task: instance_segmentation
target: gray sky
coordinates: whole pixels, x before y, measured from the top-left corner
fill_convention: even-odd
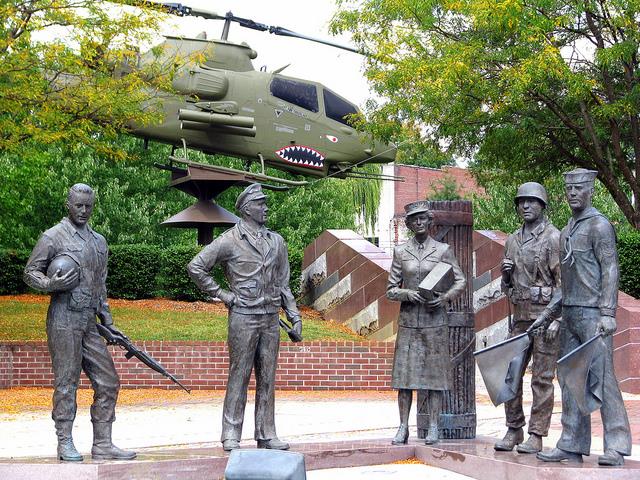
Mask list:
[[[291,63],[283,74],[304,79],[318,81],[361,107],[370,95],[369,88],[363,76],[363,56],[320,44],[299,39],[278,36],[245,28],[232,23],[228,40],[236,42],[247,42],[259,55],[253,62],[257,70],[264,65],[271,71]],[[260,23],[287,28],[296,32],[333,41],[337,43],[350,44],[349,37],[332,37],[328,32],[328,24],[336,8],[332,0],[186,0],[181,3],[189,6],[209,10],[223,16],[228,11],[239,17],[248,18]],[[209,38],[220,38],[224,21],[189,17],[176,17],[162,34],[193,36],[205,30]]]

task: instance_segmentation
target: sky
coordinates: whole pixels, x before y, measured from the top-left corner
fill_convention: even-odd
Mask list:
[[[266,65],[268,71],[272,71],[285,65],[292,64],[281,73],[302,79],[318,81],[362,108],[367,98],[371,96],[367,83],[363,75],[363,59],[361,55],[301,39],[278,36],[245,28],[232,22],[228,40],[236,42],[247,42],[259,55],[253,62],[256,69]],[[250,19],[263,24],[283,27],[310,36],[329,40],[337,43],[350,44],[349,36],[331,36],[328,31],[328,26],[336,8],[333,0],[185,0],[183,4],[191,7],[212,11],[221,16],[230,11],[236,16]],[[193,36],[205,30],[208,38],[220,38],[224,21],[220,20],[207,20],[197,17],[176,17],[167,24],[163,34]]]

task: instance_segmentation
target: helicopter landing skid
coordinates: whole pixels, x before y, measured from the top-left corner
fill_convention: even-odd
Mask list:
[[[175,162],[184,165],[188,168],[194,168],[220,174],[226,177],[230,175],[235,177],[238,184],[260,183],[263,188],[275,191],[285,191],[297,187],[308,185],[309,181],[296,181],[275,177],[260,173],[254,173],[236,169],[191,161],[183,158],[169,156],[169,165],[161,167],[170,170],[174,170],[173,163]]]

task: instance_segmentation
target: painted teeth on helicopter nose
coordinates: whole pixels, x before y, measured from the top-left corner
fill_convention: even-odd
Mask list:
[[[297,165],[312,168],[322,169],[323,167],[325,158],[321,153],[310,147],[297,145],[292,145],[290,146],[283,147],[275,152],[276,156],[287,162]]]

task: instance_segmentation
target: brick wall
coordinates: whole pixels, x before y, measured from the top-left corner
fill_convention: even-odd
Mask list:
[[[377,390],[390,388],[390,376],[394,344],[386,342],[319,342],[281,343],[275,388],[283,390]],[[226,342],[173,342],[151,341],[137,343],[138,347],[145,350],[190,389],[225,389],[228,369]],[[46,342],[0,343],[0,388],[19,387],[51,387],[53,380]],[[122,350],[109,346],[118,370],[123,388],[177,388],[171,381],[149,369],[136,359],[126,360]],[[81,387],[90,387],[88,380],[83,374],[81,378]],[[250,386],[254,385],[253,377]]]
[[[406,165],[396,164],[394,174],[398,176],[404,177],[405,181],[396,185],[394,201],[394,215],[399,216],[404,216],[404,205],[419,200],[426,199],[436,186],[445,178],[451,178],[456,181],[458,188],[458,193],[465,197],[467,197],[474,193],[480,193],[484,191],[481,187],[479,187],[467,169],[456,167],[446,167],[439,169]]]

